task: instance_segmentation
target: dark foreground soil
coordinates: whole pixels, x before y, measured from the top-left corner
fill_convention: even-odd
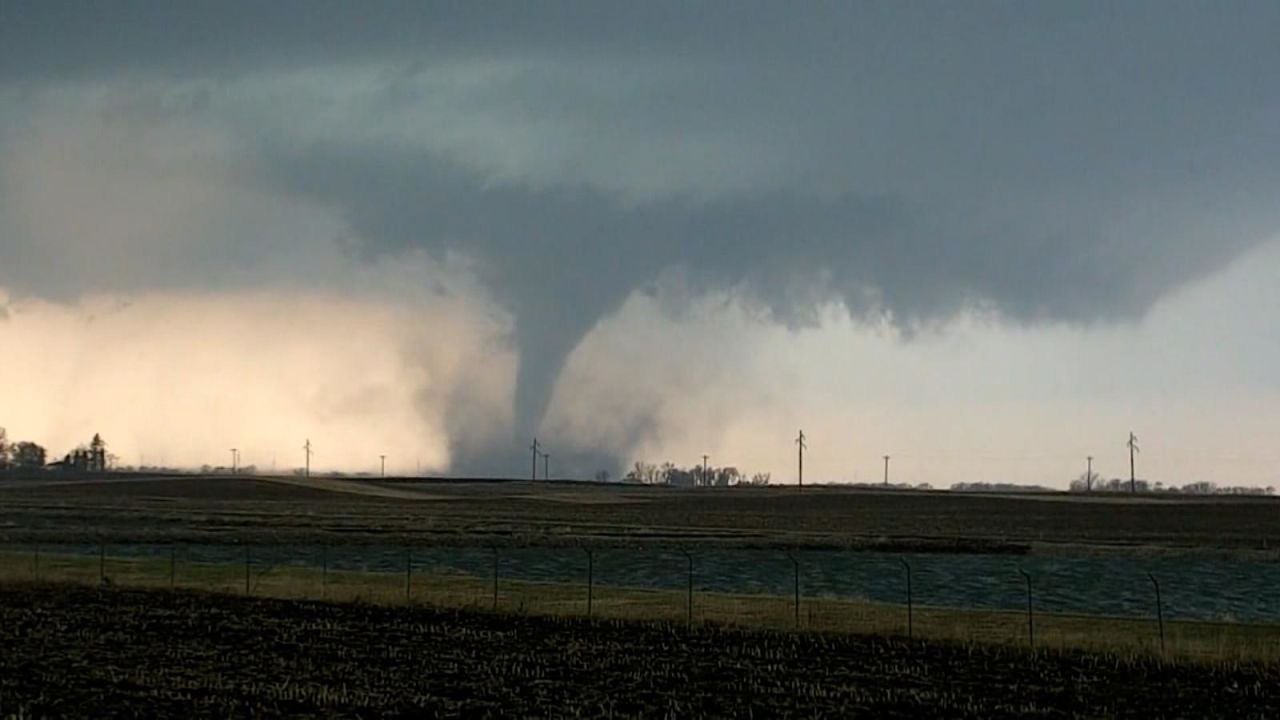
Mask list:
[[[783,634],[642,624],[548,619],[478,613],[250,599],[213,595],[32,586],[0,588],[0,717],[368,717],[423,716],[618,717],[1144,717],[1280,717],[1280,667],[1172,665],[1150,660],[1075,653],[1033,654],[1015,649],[910,642],[885,638]]]

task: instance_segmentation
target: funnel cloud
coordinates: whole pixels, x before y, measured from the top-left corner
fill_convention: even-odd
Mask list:
[[[975,316],[1010,328],[1101,328],[1141,322],[1159,303],[1274,240],[1280,227],[1280,168],[1271,159],[1280,144],[1279,10],[1274,3],[1078,3],[1062,6],[997,3],[867,3],[798,8],[772,3],[690,6],[683,3],[344,4],[137,1],[102,8],[75,3],[6,3],[0,11],[0,159],[0,285],[16,296],[71,302],[87,293],[312,291],[357,298],[401,296],[369,285],[359,269],[427,257],[424,273],[395,272],[396,284],[459,285],[503,340],[468,340],[492,351],[481,382],[423,400],[426,417],[443,410],[451,471],[515,474],[532,436],[548,430],[572,355],[640,299],[652,298],[673,323],[711,297],[794,331],[830,324],[832,308],[868,333],[887,329],[901,343]],[[567,472],[622,465],[662,433],[652,411],[636,410],[612,442],[558,451]],[[121,189],[94,168],[121,168],[129,189]],[[118,261],[84,264],[89,249]]]

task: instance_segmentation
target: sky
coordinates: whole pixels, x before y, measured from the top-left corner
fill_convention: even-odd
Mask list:
[[[1080,2],[648,3],[154,2],[0,1],[0,393],[0,426],[61,453],[100,431],[123,464],[226,465],[235,446],[244,463],[282,471],[300,466],[309,439],[317,469],[403,472],[527,475],[533,436],[546,447],[553,476],[617,475],[635,461],[725,464],[795,482],[797,430],[807,434],[806,481],[876,481],[889,454],[896,483],[1013,482],[1061,487],[1084,471],[1087,455],[1104,477],[1128,477],[1127,434],[1139,436],[1138,477],[1166,483],[1280,484],[1280,289],[1280,6],[1270,2]]]

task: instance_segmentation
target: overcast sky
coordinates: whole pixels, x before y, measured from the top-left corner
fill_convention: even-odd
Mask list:
[[[247,463],[296,467],[306,438],[316,442],[318,467],[372,469],[381,453],[395,469],[522,475],[536,433],[564,475],[618,470],[635,460],[724,463],[794,482],[794,436],[801,426],[811,439],[810,479],[878,480],[888,453],[898,480],[939,484],[979,480],[1065,485],[1092,455],[1104,476],[1128,476],[1124,441],[1132,429],[1142,441],[1139,475],[1155,481],[1280,484],[1280,290],[1280,6],[1273,2],[747,3],[64,2],[0,0],[0,369],[7,378],[0,424],[60,451],[100,430],[126,463],[219,464],[238,446]]]

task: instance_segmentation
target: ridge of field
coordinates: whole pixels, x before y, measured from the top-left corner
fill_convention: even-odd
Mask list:
[[[18,717],[457,717],[555,716],[560,717],[957,717],[1151,717],[1254,718],[1280,714],[1280,672],[1274,664],[1180,665],[1137,656],[1045,651],[860,636],[749,631],[712,626],[687,629],[671,624],[527,617],[479,612],[229,597],[181,592],[9,586],[0,590],[0,713]]]
[[[207,540],[215,538],[291,541],[426,539],[443,535],[556,538],[587,542],[613,540],[855,546],[873,541],[966,542],[965,551],[1021,551],[1038,544],[1150,549],[1192,549],[1273,554],[1280,544],[1280,499],[1244,497],[1087,496],[1033,493],[1020,495],[860,489],[829,487],[707,488],[693,489],[571,482],[371,480],[333,478],[172,476],[111,479],[85,480],[0,480],[0,540],[102,537],[117,540]]]

